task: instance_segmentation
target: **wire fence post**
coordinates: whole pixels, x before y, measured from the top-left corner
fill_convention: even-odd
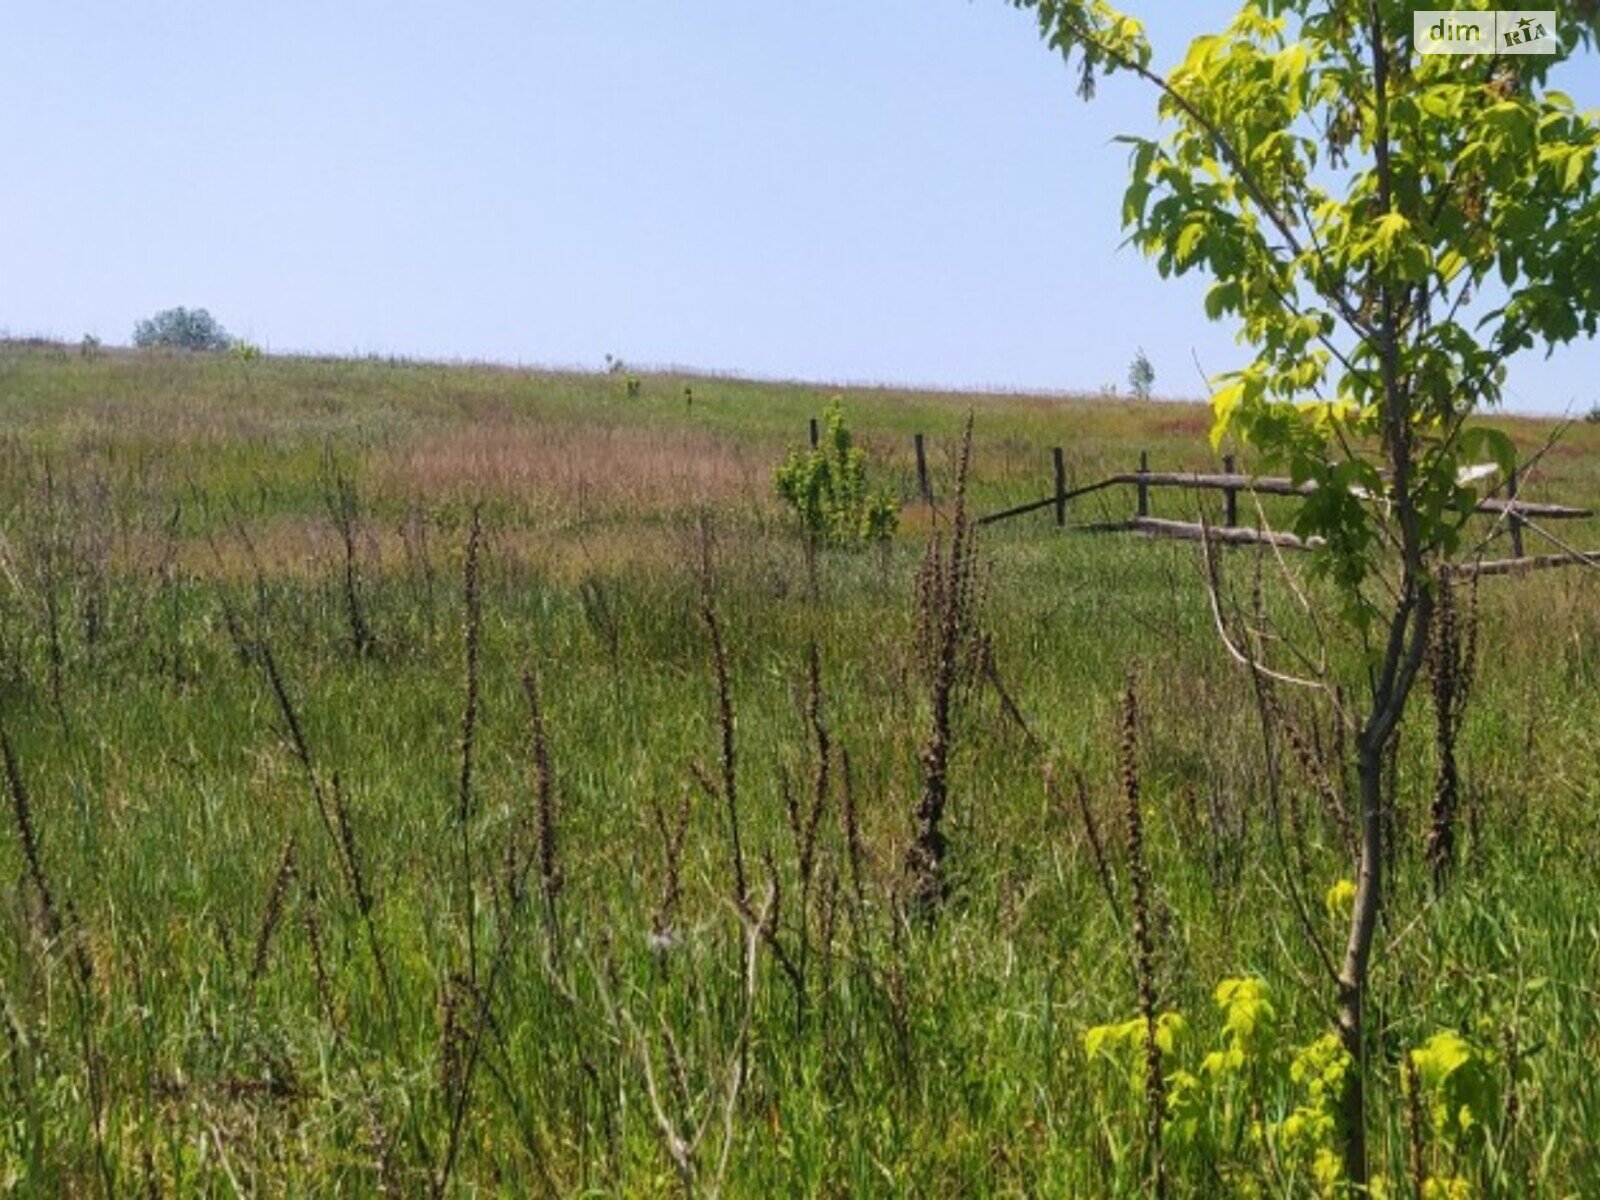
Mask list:
[[[1237,509],[1237,489],[1232,487],[1224,488],[1225,508],[1225,524],[1227,528],[1235,528],[1238,522]],[[1223,461],[1225,473],[1232,476],[1235,472],[1235,460],[1232,454],[1224,455]]]
[[[1066,487],[1064,453],[1062,446],[1055,446],[1052,450],[1054,481],[1054,501],[1055,521],[1057,528],[1064,528],[1066,521]]]
[[[924,434],[919,432],[914,434],[914,442],[918,485],[919,493],[924,503],[931,505],[933,501],[926,460]]]
[[[1149,515],[1149,490],[1145,477],[1148,473],[1148,452],[1141,449],[1139,463],[1137,493],[1137,516],[1142,518]]]
[[[1508,473],[1507,486],[1507,495],[1510,506],[1508,523],[1513,556],[1519,558],[1524,557],[1523,534],[1523,522],[1518,509],[1518,473],[1515,467]]]

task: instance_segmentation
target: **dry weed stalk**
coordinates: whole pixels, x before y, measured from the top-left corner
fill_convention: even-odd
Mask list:
[[[374,916],[375,902],[362,864],[338,773],[333,774],[330,789],[324,788],[300,719],[269,643],[262,641],[256,645],[256,653],[266,674],[291,746],[301,766],[324,829],[332,843],[344,882],[358,909],[391,1017],[394,1013],[395,1001],[391,978]]]
[[[64,917],[44,867],[33,816],[33,808],[6,725],[0,719],[0,749],[14,821],[29,880],[36,894],[47,940],[52,945],[64,937],[70,939],[70,967],[68,974],[77,1019],[80,1048],[87,1078],[96,1161],[102,1191],[107,1200],[116,1195],[115,1175],[106,1143],[107,1103],[103,1066],[95,1035],[96,997],[93,968],[81,929],[69,906]]]
[[[764,856],[773,890],[772,917],[761,929],[777,963],[790,982],[794,996],[796,1029],[804,1027],[810,1003],[810,971],[813,955],[813,924],[821,924],[824,935],[823,953],[831,955],[834,918],[829,911],[815,912],[817,873],[822,850],[822,821],[833,790],[833,745],[824,712],[820,651],[814,637],[808,645],[807,678],[803,712],[808,754],[811,759],[810,795],[802,800],[784,771],[781,785],[799,885],[795,911],[793,948],[782,939],[784,906],[779,871],[770,850]],[[831,906],[832,898],[823,894],[822,905]]]
[[[813,899],[823,817],[832,789],[832,744],[823,709],[820,653],[814,639],[809,643],[807,684],[804,711],[808,748],[813,756],[810,795],[803,804],[784,773],[782,783],[785,811],[794,851],[799,890],[796,908],[796,944],[792,953],[779,938],[783,909],[778,870],[769,852],[767,857],[769,875],[774,884],[773,916],[764,933],[781,968],[790,979],[795,995],[796,1028],[804,1025],[809,999],[808,982],[812,948]]]
[[[1249,676],[1262,741],[1269,822],[1279,861],[1283,868],[1284,889],[1302,935],[1330,980],[1337,980],[1338,972],[1330,950],[1303,890],[1305,882],[1312,876],[1303,840],[1296,829],[1293,845],[1285,838],[1285,802],[1282,763],[1276,734],[1280,722],[1274,715],[1280,711],[1273,688],[1277,676],[1254,669]],[[1292,813],[1289,822],[1296,821]]]
[[[748,911],[750,894],[742,838],[736,770],[736,728],[727,655],[720,621],[714,601],[710,532],[702,522],[700,529],[701,567],[701,618],[709,637],[716,690],[720,778],[714,782],[702,766],[695,764],[692,769],[697,780],[710,797],[721,802],[727,823],[735,888],[735,899],[741,911]]]
[[[375,904],[352,827],[339,773],[335,770],[331,776],[332,807],[342,853],[349,872],[349,880],[359,913],[370,929]],[[387,991],[387,971],[377,947],[378,942],[373,932],[374,954]]]
[[[281,922],[289,886],[293,879],[295,870],[296,839],[292,833],[286,841],[264,908],[252,956],[248,987],[252,991],[265,971],[272,940]]]
[[[1074,783],[1073,796],[1077,813],[1083,825],[1098,878],[1114,917],[1119,925],[1123,922],[1123,912],[1118,893],[1114,870],[1110,863],[1089,796],[1087,782],[1080,770],[1074,770]],[[1053,764],[1047,761],[1043,768],[1045,789],[1052,796],[1059,808],[1066,808]]]
[[[1144,1024],[1144,1094],[1146,1112],[1145,1149],[1149,1193],[1159,1199],[1165,1194],[1165,1171],[1161,1143],[1166,1105],[1166,1092],[1157,1027],[1154,939],[1152,935],[1150,881],[1145,853],[1137,757],[1138,710],[1133,683],[1130,677],[1124,698],[1121,735],[1122,779],[1132,920],[1131,933],[1140,1016]]]
[[[669,1025],[662,1021],[661,1043],[670,1074],[675,1117],[664,1099],[650,1040],[630,1011],[613,997],[602,971],[594,972],[604,1006],[641,1067],[650,1113],[663,1146],[687,1194],[715,1198],[721,1194],[736,1137],[736,1120],[739,1100],[749,1075],[748,1053],[758,989],[759,948],[776,902],[775,886],[771,885],[760,907],[738,906],[735,913],[742,927],[740,964],[741,998],[738,1020],[730,1045],[723,1048],[721,1064],[711,1072],[716,1085],[697,1101],[692,1094],[682,1055]],[[713,1131],[718,1136],[715,1151],[709,1158],[703,1155]]]
[[[611,585],[599,575],[591,573],[579,581],[578,590],[581,607],[586,624],[604,646],[614,671],[619,670],[621,665],[621,625],[613,598]]]
[[[32,803],[15,756],[8,729],[0,722],[0,745],[13,818],[29,880],[37,898],[39,915],[47,942],[53,944],[59,941],[66,929],[47,874],[44,868],[34,821]],[[80,944],[75,949],[81,975],[88,979],[88,963]]]
[[[954,505],[948,554],[944,552],[940,536],[932,538],[918,580],[919,641],[929,679],[930,729],[919,755],[923,787],[915,815],[916,831],[905,862],[913,904],[919,915],[931,919],[947,898],[950,886],[946,868],[948,841],[942,826],[948,801],[948,767],[953,738],[953,710],[962,668],[971,641],[976,557],[974,531],[966,511],[966,488],[971,459],[973,418],[970,411],[965,422],[957,470]]]
[[[528,895],[527,873],[537,865],[541,874],[541,893],[551,924],[550,956],[542,963],[545,981],[570,1009],[577,1010],[578,1000],[561,972],[560,946],[554,925],[555,904],[562,878],[557,857],[552,769],[540,701],[531,668],[523,679],[534,718],[533,757],[539,799],[536,810],[536,853],[525,855],[513,850],[514,873],[506,882],[506,895],[512,900],[500,923],[486,970],[480,977],[457,972],[447,984],[441,1011],[441,1062],[446,1068],[440,1079],[451,1108],[448,1138],[430,1184],[430,1195],[441,1196],[447,1192],[458,1159],[465,1120],[471,1101],[476,1070],[484,1061],[484,1041],[491,1032],[504,1043],[494,1016],[494,1003],[498,987],[520,941],[521,922]],[[508,1098],[514,1094],[509,1081],[500,1079]]]
[[[450,972],[441,984],[439,998],[439,1087],[445,1096],[454,1097],[461,1093],[470,1041],[470,1017],[467,1011],[474,1001],[474,990],[470,980],[462,972]]]
[[[1416,1067],[1409,1053],[1402,1056],[1402,1092],[1405,1100],[1404,1123],[1407,1139],[1407,1164],[1414,1195],[1420,1198],[1429,1195],[1427,1187],[1428,1176],[1424,1142],[1425,1116],[1421,1084]]]
[[[1000,673],[994,651],[993,638],[987,634],[978,635],[976,649],[980,671],[995,693],[1002,712],[1009,721],[1020,733],[1029,750],[1037,754],[1044,749],[1043,743],[1035,733]]]
[[[416,502],[408,505],[405,518],[400,527],[401,540],[407,564],[407,573],[413,578],[420,578],[423,585],[423,604],[429,639],[432,640],[436,632],[436,572],[428,535],[429,520],[427,514]]]
[[[662,848],[662,895],[652,919],[652,942],[661,950],[667,950],[676,939],[675,924],[682,896],[682,861],[692,807],[692,791],[685,790],[671,824],[657,797],[650,797],[652,815]]]
[[[85,496],[79,498],[78,522],[81,543],[74,548],[74,556],[82,573],[84,642],[92,673],[98,651],[105,635],[110,598],[111,517],[109,488],[103,475],[96,471],[90,477]]]
[[[376,650],[376,640],[366,615],[361,596],[359,566],[360,508],[354,483],[341,473],[334,472],[325,489],[325,505],[340,540],[343,552],[342,575],[342,592],[354,651],[361,659],[369,656]]]
[[[1330,768],[1314,725],[1311,739],[1307,737],[1299,723],[1285,707],[1279,704],[1276,713],[1289,747],[1302,771],[1311,781],[1325,812],[1336,824],[1342,845],[1353,855],[1357,836],[1347,806],[1335,781],[1340,775],[1337,756]],[[1342,725],[1335,725],[1336,730],[1342,730]],[[1336,746],[1335,756],[1340,752]]]
[[[531,663],[523,674],[523,690],[529,709],[531,735],[530,740],[535,800],[534,838],[542,900],[552,943],[559,949],[559,928],[557,904],[565,882],[559,860],[558,821],[553,771],[549,752],[548,737],[536,669]]]
[[[861,934],[865,911],[865,876],[867,852],[863,838],[851,760],[847,749],[841,748],[840,757],[841,796],[839,817],[845,848],[849,876],[852,928],[858,940]]]
[[[170,680],[175,690],[181,688],[184,680],[184,665],[181,650],[182,606],[182,584],[185,576],[177,569],[178,530],[182,515],[182,505],[180,501],[175,503],[170,518],[163,524],[163,540],[161,554],[154,573],[158,595],[168,598],[167,615],[168,666],[170,670]]]
[[[1428,663],[1435,714],[1436,776],[1424,853],[1436,894],[1443,891],[1456,860],[1456,820],[1459,807],[1460,781],[1456,750],[1465,707],[1476,668],[1477,646],[1477,576],[1473,577],[1468,610],[1464,618],[1459,612],[1454,583],[1447,572],[1438,579],[1435,619]]]
[[[480,558],[482,542],[481,506],[475,504],[472,513],[464,567],[463,594],[465,613],[465,694],[459,742],[460,762],[455,814],[458,849],[457,899],[466,936],[468,978],[477,979],[477,950],[475,890],[471,825],[476,737],[479,714],[482,611],[480,584]]]
[[[340,1030],[341,1024],[328,969],[321,924],[320,905],[320,891],[313,879],[307,883],[303,921],[319,1005],[330,1028]]]
[[[53,465],[47,456],[44,461],[45,509],[49,527],[39,538],[35,551],[39,574],[39,589],[42,597],[46,629],[50,695],[53,707],[63,728],[68,726],[64,698],[66,664],[60,603],[61,540],[59,507],[57,501]]]

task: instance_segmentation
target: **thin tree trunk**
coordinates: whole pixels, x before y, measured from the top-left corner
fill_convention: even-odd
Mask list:
[[[1364,1001],[1370,957],[1381,900],[1382,878],[1383,744],[1387,739],[1371,723],[1361,736],[1358,752],[1358,780],[1361,805],[1358,869],[1349,940],[1338,984],[1337,1024],[1341,1042],[1352,1060],[1341,1101],[1344,1134],[1344,1172],[1346,1180],[1359,1185],[1368,1179],[1365,1127],[1364,1048]]]
[[[1343,1047],[1351,1058],[1340,1101],[1344,1128],[1343,1163],[1345,1182],[1362,1195],[1369,1180],[1365,1122],[1364,1002],[1372,947],[1381,903],[1384,838],[1383,783],[1384,753],[1408,698],[1420,649],[1416,643],[1419,629],[1425,638],[1428,621],[1427,592],[1422,590],[1420,538],[1411,487],[1411,438],[1409,397],[1399,376],[1400,305],[1391,281],[1384,279],[1378,289],[1381,314],[1377,335],[1383,397],[1383,443],[1392,473],[1392,502],[1400,536],[1402,567],[1400,602],[1390,622],[1381,667],[1372,682],[1372,712],[1357,738],[1357,774],[1361,805],[1356,890],[1345,957],[1338,981],[1337,1025]],[[1372,62],[1375,132],[1373,148],[1378,214],[1394,212],[1393,178],[1389,152],[1388,101],[1388,50],[1379,0],[1367,0],[1367,20]]]

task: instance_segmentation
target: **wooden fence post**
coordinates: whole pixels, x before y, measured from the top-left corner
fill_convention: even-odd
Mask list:
[[[1149,496],[1148,485],[1143,477],[1148,473],[1148,455],[1146,451],[1141,451],[1139,465],[1139,479],[1137,487],[1137,516],[1142,517],[1149,516]]]
[[[1058,528],[1064,527],[1066,522],[1066,496],[1064,454],[1062,447],[1057,446],[1052,449],[1055,495],[1055,523]]]
[[[809,433],[810,445],[813,450],[819,447],[820,438],[819,423],[817,418],[813,416],[809,420]]]
[[[1230,487],[1224,489],[1225,505],[1225,524],[1227,528],[1234,528],[1237,524],[1237,489]],[[1235,473],[1235,460],[1232,454],[1224,455],[1223,463],[1225,473],[1231,475]]]
[[[1507,496],[1512,507],[1509,513],[1508,523],[1513,557],[1520,558],[1524,556],[1523,535],[1523,522],[1515,507],[1517,503],[1518,491],[1518,472],[1514,467],[1507,476]]]
[[[931,505],[933,501],[926,460],[925,451],[924,435],[919,431],[914,436],[915,455],[919,494],[924,502]]]

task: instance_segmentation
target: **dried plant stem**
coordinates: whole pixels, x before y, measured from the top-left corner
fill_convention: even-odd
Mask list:
[[[264,973],[272,940],[281,922],[288,890],[295,872],[296,841],[292,833],[286,842],[267,898],[252,957],[248,986],[252,991]]]
[[[1424,1139],[1425,1114],[1420,1082],[1416,1068],[1409,1054],[1402,1056],[1402,1088],[1405,1098],[1405,1126],[1407,1135],[1408,1167],[1414,1194],[1419,1198],[1427,1195],[1427,1170]]]
[[[973,530],[967,518],[965,490],[971,457],[973,418],[969,411],[964,430],[959,461],[948,555],[942,555],[937,537],[930,545],[919,584],[922,624],[934,640],[929,653],[930,728],[919,755],[923,785],[915,816],[916,832],[905,861],[913,902],[920,915],[931,918],[946,898],[950,887],[945,866],[949,843],[942,826],[948,801],[948,767],[953,738],[953,704],[962,665],[962,655],[968,644],[975,560]]]
[[[1472,583],[1471,605],[1464,621],[1459,613],[1454,584],[1447,572],[1438,579],[1436,607],[1428,664],[1435,715],[1436,775],[1424,853],[1436,895],[1443,891],[1456,861],[1456,829],[1460,798],[1460,780],[1457,747],[1465,705],[1475,668],[1476,648],[1476,576]]]
[[[258,644],[256,652],[267,676],[294,753],[302,768],[324,829],[331,842],[346,886],[358,909],[387,1003],[390,1019],[395,1015],[395,999],[386,956],[377,930],[374,912],[375,904],[359,853],[338,773],[333,775],[331,791],[324,788],[300,720],[270,645],[263,641]]]
[[[475,878],[472,849],[472,817],[476,735],[479,716],[482,615],[480,584],[481,505],[473,507],[464,568],[463,589],[465,612],[465,692],[459,744],[460,760],[455,816],[458,845],[458,902],[467,942],[467,975],[476,983],[478,964],[475,901]]]
[[[653,795],[650,800],[653,819],[663,848],[663,874],[661,899],[652,920],[652,932],[658,944],[664,948],[670,944],[682,894],[681,870],[683,853],[692,809],[692,792],[686,789],[670,826],[665,810]]]
[[[61,937],[64,927],[49,879],[44,869],[32,812],[32,804],[18,765],[8,731],[0,722],[0,744],[13,818],[29,880],[36,895],[46,938],[53,943]]]
[[[1120,926],[1123,920],[1123,913],[1115,878],[1093,810],[1086,781],[1081,770],[1074,770],[1074,787],[1073,792],[1076,810],[1083,825],[1098,878],[1114,917]],[[1046,790],[1056,797],[1059,805],[1059,786],[1052,764],[1046,763],[1044,770]]]
[[[720,780],[715,784],[697,767],[696,774],[702,786],[714,798],[720,799],[724,808],[729,837],[736,901],[742,911],[749,908],[749,889],[742,837],[737,786],[736,759],[736,728],[727,655],[720,621],[711,596],[708,577],[701,607],[701,617],[709,635],[715,679],[720,755]]]
[[[546,979],[568,1004],[577,1004],[560,973],[560,947],[555,935],[555,903],[562,884],[555,837],[554,780],[543,713],[534,673],[530,667],[523,680],[533,720],[532,748],[536,791],[537,846],[535,855],[514,855],[514,872],[505,889],[512,901],[500,927],[482,979],[458,975],[456,987],[473,1003],[469,1025],[455,1000],[447,1006],[441,1032],[443,1057],[452,1067],[445,1085],[451,1104],[450,1126],[444,1151],[431,1181],[430,1194],[440,1196],[447,1192],[459,1155],[462,1130],[471,1100],[475,1073],[482,1060],[485,1035],[495,1027],[493,1005],[498,985],[513,956],[528,895],[527,873],[537,864],[541,875],[541,894],[552,929],[552,958],[546,964]]]
[[[602,990],[602,996],[616,1023],[622,1028],[641,1067],[650,1111],[664,1148],[688,1195],[715,1198],[721,1194],[733,1148],[739,1099],[748,1077],[748,1051],[758,990],[758,949],[777,898],[770,889],[759,910],[739,909],[738,916],[742,926],[740,973],[741,1007],[732,1045],[726,1049],[718,1090],[708,1111],[695,1122],[681,1079],[681,1056],[676,1051],[670,1028],[663,1026],[663,1039],[679,1079],[676,1089],[694,1128],[685,1132],[667,1111],[648,1040],[631,1014]],[[720,1142],[714,1163],[704,1163],[701,1152],[712,1128],[720,1129]]]
[[[76,928],[76,922],[64,918],[46,873],[33,817],[33,806],[6,726],[0,718],[0,749],[14,822],[30,882],[36,894],[47,938],[52,944],[64,937],[69,938],[71,968],[68,973],[77,1018],[80,1047],[87,1078],[96,1161],[102,1191],[107,1200],[117,1194],[114,1171],[106,1143],[106,1093],[99,1052],[95,1038],[95,995],[93,985],[93,967],[80,930]]]
[[[1161,1051],[1158,1040],[1153,938],[1151,932],[1150,881],[1144,849],[1141,803],[1137,763],[1137,703],[1131,679],[1124,697],[1122,728],[1122,775],[1132,918],[1132,940],[1140,1016],[1144,1024],[1146,1130],[1145,1134],[1146,1169],[1150,1194],[1159,1198],[1165,1195],[1165,1174],[1161,1143],[1166,1101]]]
[[[535,846],[544,911],[552,941],[558,952],[560,943],[557,902],[565,883],[560,864],[555,789],[544,712],[535,668],[530,664],[523,674],[523,689],[529,708],[535,804]]]
[[[848,750],[841,748],[841,791],[840,818],[849,874],[852,929],[858,940],[865,914],[865,875],[867,851],[863,840],[859,810],[854,783],[854,775]]]
[[[353,647],[357,657],[367,657],[376,649],[376,641],[365,613],[360,594],[358,537],[360,529],[360,511],[354,484],[341,474],[332,481],[326,496],[326,504],[340,539],[343,552],[342,588]]]

